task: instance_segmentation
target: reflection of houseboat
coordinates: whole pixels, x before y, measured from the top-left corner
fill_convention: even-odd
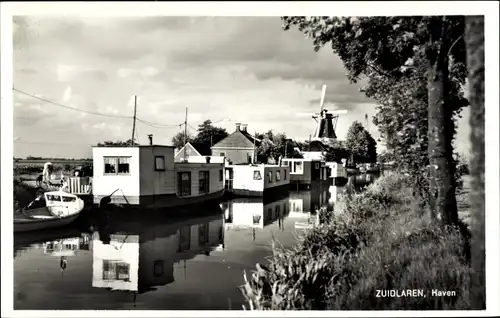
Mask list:
[[[132,291],[139,294],[152,290],[157,286],[162,286],[174,281],[174,264],[184,260],[190,259],[201,253],[208,254],[222,243],[223,220],[221,215],[217,215],[173,224],[154,226],[139,234],[112,234],[110,244],[105,244],[99,240],[99,234],[94,233],[93,246],[93,287]]]
[[[226,183],[228,191],[236,195],[243,196],[267,196],[287,192],[290,182],[290,174],[289,167],[285,165],[262,165],[227,165],[225,169],[226,171]]]
[[[223,194],[223,163],[174,163],[174,147],[154,145],[145,146],[101,147],[93,147],[93,163],[94,167],[93,188],[94,203],[99,203],[103,197],[112,195],[111,202],[130,206],[145,208],[165,208],[169,207],[203,203],[207,201],[221,198]]]
[[[290,192],[289,200],[290,206],[290,217],[300,216],[306,213],[315,213],[320,207],[328,204],[329,196],[328,187],[319,187],[319,186],[310,191],[305,191],[303,190],[295,192]]]
[[[282,160],[284,165],[288,165],[290,170],[290,183],[294,185],[310,187],[312,183],[315,183],[328,180],[329,174],[329,168],[320,160],[315,160],[292,158],[287,158]]]
[[[234,199],[222,204],[222,209],[224,212],[224,220],[226,228],[263,228],[288,215],[289,211],[288,197],[271,202],[267,202],[260,198],[242,198]]]

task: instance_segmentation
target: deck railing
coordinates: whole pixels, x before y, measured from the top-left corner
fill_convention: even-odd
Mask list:
[[[71,193],[72,194],[79,195],[92,194],[92,177],[70,177],[67,181],[67,192]]]

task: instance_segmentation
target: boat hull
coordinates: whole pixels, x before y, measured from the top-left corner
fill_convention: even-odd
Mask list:
[[[219,201],[223,198],[225,190],[223,189],[218,191],[203,195],[184,197],[179,197],[175,194],[167,195],[145,196],[140,196],[132,200],[126,200],[129,202],[138,202],[138,204],[130,204],[124,201],[122,197],[113,197],[109,205],[112,206],[120,206],[127,207],[127,209],[154,210],[162,210],[186,206],[199,205],[215,201]],[[96,196],[94,198],[94,204],[98,204],[105,196]]]
[[[65,217],[61,218],[41,219],[29,220],[31,219],[20,219],[14,220],[14,233],[19,233],[23,232],[36,231],[55,228],[62,227],[70,224],[77,219],[79,214],[78,213]]]

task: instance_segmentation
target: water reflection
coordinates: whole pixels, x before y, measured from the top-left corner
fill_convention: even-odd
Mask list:
[[[113,214],[100,213],[92,226],[92,233],[81,233],[72,228],[15,236],[14,287],[16,309],[156,309],[160,310],[185,309],[240,309],[245,302],[237,287],[242,284],[242,272],[252,270],[257,262],[263,263],[271,253],[271,240],[276,240],[287,249],[296,243],[297,230],[319,223],[315,210],[324,205],[336,210],[345,188],[316,186],[309,191],[292,191],[287,197],[271,198],[236,199],[211,207],[205,207],[204,216],[185,218],[145,213],[140,215],[123,213]]]
[[[136,292],[140,294],[154,290],[156,286],[162,286],[174,282],[174,265],[194,257],[198,254],[210,255],[210,252],[223,243],[223,222],[222,215],[219,215],[203,219],[198,219],[196,224],[181,224],[151,228],[140,234],[111,234],[109,244],[104,244],[99,238],[99,234],[94,232],[93,241],[93,271],[92,286],[98,288],[107,288],[113,290],[124,290]],[[178,228],[172,235],[172,226]]]

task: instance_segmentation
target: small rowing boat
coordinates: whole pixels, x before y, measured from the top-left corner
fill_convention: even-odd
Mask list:
[[[75,221],[84,207],[84,202],[76,196],[59,190],[44,193],[42,198],[41,196],[36,199],[25,208],[17,210],[14,214],[14,233],[41,230],[65,226]]]

